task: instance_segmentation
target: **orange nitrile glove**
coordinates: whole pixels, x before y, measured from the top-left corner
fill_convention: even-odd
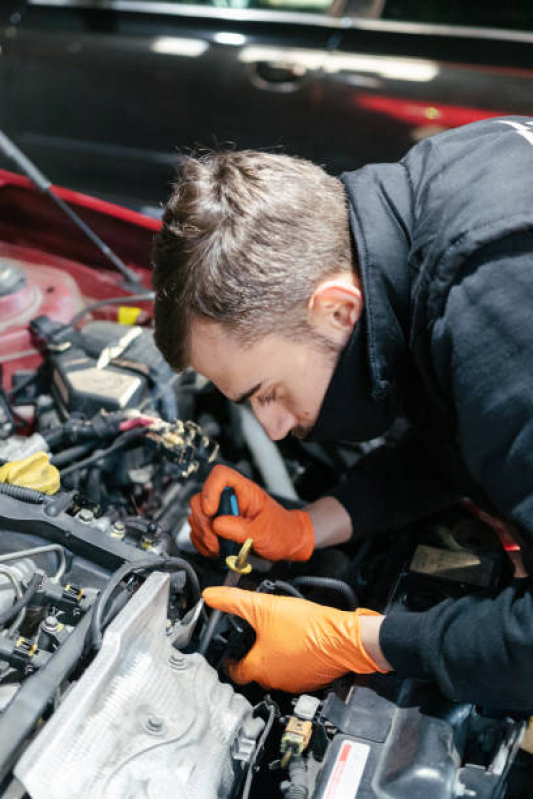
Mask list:
[[[313,552],[315,542],[312,522],[308,512],[301,510],[287,510],[254,483],[228,467],[217,465],[209,475],[200,493],[196,494],[190,501],[191,513],[189,517],[192,542],[203,555],[214,556],[220,553],[217,535],[241,544],[248,538],[253,538],[253,549],[256,554],[272,561],[284,560],[301,561],[308,560]],[[227,486],[232,487],[236,494],[239,506],[239,516],[221,516],[214,518],[219,506],[221,493]]]
[[[251,592],[236,588],[212,587],[204,590],[203,596],[207,604],[224,612],[237,615],[249,622],[256,632],[256,642],[242,661],[228,661],[227,670],[232,680],[240,685],[254,680],[266,689],[279,689],[294,693],[316,689],[326,685],[336,678],[350,672],[365,673],[384,672],[367,653],[361,643],[360,616],[381,614],[362,608],[349,612],[327,607],[301,599]]]

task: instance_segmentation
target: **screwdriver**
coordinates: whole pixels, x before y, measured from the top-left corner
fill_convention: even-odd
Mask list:
[[[239,516],[240,511],[237,497],[235,491],[229,486],[224,488],[220,496],[218,509],[214,518],[221,516]],[[240,548],[239,544],[228,539],[219,538],[220,555],[224,568],[228,567],[226,561],[227,557],[237,555]]]
[[[241,575],[251,573],[252,565],[247,561],[254,541],[249,537],[239,550],[239,545],[234,542],[220,539],[220,546],[221,554],[226,554],[225,561],[228,571],[223,583],[224,587],[234,587],[238,585]],[[200,654],[205,655],[211,643],[223,613],[222,611],[216,609],[212,611],[198,648]],[[239,516],[239,509],[236,495],[231,487],[226,487],[222,493],[216,516],[225,515]]]

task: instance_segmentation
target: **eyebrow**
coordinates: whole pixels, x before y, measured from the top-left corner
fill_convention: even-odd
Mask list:
[[[232,401],[238,404],[243,404],[249,399],[262,387],[263,381],[261,381],[255,385],[247,391],[242,394],[237,398]]]

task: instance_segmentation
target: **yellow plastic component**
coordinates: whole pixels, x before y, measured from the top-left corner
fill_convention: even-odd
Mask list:
[[[131,325],[135,324],[142,310],[141,308],[130,306],[119,306],[118,311],[118,321],[120,324]]]
[[[248,537],[242,546],[238,554],[229,556],[226,559],[226,564],[229,569],[242,575],[248,574],[252,571],[252,567],[248,560],[249,555],[253,545],[253,539],[249,538]]]
[[[292,756],[299,756],[308,746],[313,730],[312,722],[308,720],[302,720],[295,717],[291,716],[288,721],[280,743],[280,751],[283,756],[281,760],[281,767],[286,767]]]
[[[520,748],[529,753],[533,755],[533,716],[529,718],[529,723],[521,743]]]
[[[17,639],[16,646],[17,648],[21,648],[26,649],[26,653],[28,657],[33,657],[38,650],[37,643],[35,642],[33,643],[28,639],[22,636]]]
[[[48,453],[41,451],[21,460],[9,462],[0,467],[0,482],[11,484],[40,491],[47,494],[56,494],[60,488],[60,474],[57,468],[50,463]]]

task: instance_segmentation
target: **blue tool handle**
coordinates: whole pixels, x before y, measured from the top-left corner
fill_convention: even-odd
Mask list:
[[[222,491],[216,517],[224,515],[239,516],[239,507],[237,497],[235,491],[230,487],[226,487]],[[240,545],[238,543],[219,537],[220,555],[224,561],[228,556],[237,555],[240,549]]]

